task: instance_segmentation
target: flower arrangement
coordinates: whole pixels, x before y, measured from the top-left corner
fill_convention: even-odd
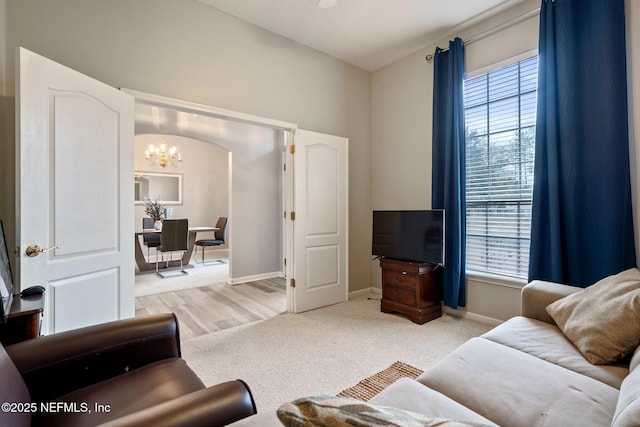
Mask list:
[[[145,207],[145,213],[155,220],[153,221],[158,221],[164,217],[166,211],[164,202],[157,199],[153,200],[146,197],[143,202]]]

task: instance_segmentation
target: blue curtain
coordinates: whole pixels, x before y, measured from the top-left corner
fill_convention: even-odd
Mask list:
[[[463,100],[464,62],[464,49],[462,40],[457,38],[450,42],[448,50],[436,49],[434,57],[433,130],[432,145],[432,209],[445,209],[445,264],[443,272],[443,298],[446,305],[453,308],[466,305],[465,278],[465,245],[466,235],[465,214],[466,210],[465,195],[465,134]]]
[[[538,95],[529,280],[542,279],[585,287],[606,276],[636,266],[630,184],[624,0],[542,0],[540,18]]]

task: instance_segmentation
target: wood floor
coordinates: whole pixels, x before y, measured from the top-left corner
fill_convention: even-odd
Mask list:
[[[181,341],[213,332],[270,318],[286,311],[285,288],[285,283],[284,279],[277,278],[241,284],[230,285],[226,283],[221,283],[152,295],[136,297],[136,316],[159,313],[174,312],[179,320]]]

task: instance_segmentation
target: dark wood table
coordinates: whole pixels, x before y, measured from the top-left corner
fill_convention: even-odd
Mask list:
[[[41,318],[44,307],[44,294],[21,297],[18,295],[14,295],[13,300],[6,323],[0,323],[0,342],[5,346],[37,337],[40,335],[40,330]]]
[[[143,229],[143,230],[135,233],[135,259],[140,273],[143,272],[155,271],[156,266],[155,262],[151,263],[146,261],[141,245],[139,236],[151,234],[158,234],[162,232],[154,229]],[[183,267],[189,266],[194,247],[196,240],[197,232],[208,232],[220,230],[219,228],[206,226],[197,226],[195,227],[189,227],[188,234],[188,246],[182,258]],[[173,267],[180,266],[180,259],[169,261],[168,267]],[[159,263],[159,269],[167,269],[166,262]]]
[[[413,323],[422,324],[441,316],[441,291],[442,285],[441,268],[434,264],[414,262],[409,262],[382,258],[380,262],[382,273],[382,288],[381,311],[385,313],[397,312],[407,315]]]

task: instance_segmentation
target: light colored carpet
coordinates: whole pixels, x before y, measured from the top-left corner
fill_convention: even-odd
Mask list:
[[[404,316],[380,313],[380,301],[362,297],[347,302],[300,314],[282,314],[267,320],[194,338],[182,343],[183,357],[207,385],[239,378],[249,383],[260,411],[275,409],[283,403],[300,397],[322,394],[336,394],[400,360],[424,371],[468,339],[488,331],[490,326],[468,320],[445,316],[422,325],[413,324]]]

